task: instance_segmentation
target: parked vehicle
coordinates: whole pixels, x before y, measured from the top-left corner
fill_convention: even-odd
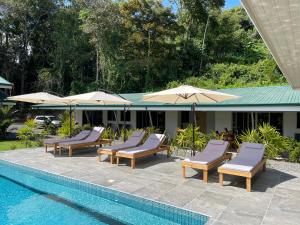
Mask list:
[[[56,127],[60,127],[61,125],[61,121],[58,117],[51,115],[38,115],[40,116],[36,116],[35,119],[34,119],[38,126],[43,126],[47,124],[48,123],[50,123],[56,126]]]

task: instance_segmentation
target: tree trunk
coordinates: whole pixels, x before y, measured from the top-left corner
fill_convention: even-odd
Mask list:
[[[97,45],[96,47],[96,83],[98,83],[99,79],[99,49]]]
[[[147,86],[151,85],[150,72],[150,63],[151,47],[151,40],[150,31],[148,31],[148,46],[147,61],[147,73],[146,82],[145,86]]]
[[[207,31],[209,22],[209,15],[208,15],[206,24],[203,38],[202,47],[201,52],[202,50],[201,54],[201,58],[199,70],[199,74],[201,74],[203,62],[204,52],[205,43]]]

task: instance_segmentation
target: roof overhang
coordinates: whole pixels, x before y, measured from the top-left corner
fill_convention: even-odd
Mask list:
[[[241,0],[242,4],[270,51],[277,63],[279,67],[291,86],[295,89],[300,89],[300,1],[298,0]]]
[[[0,88],[7,89],[12,89],[13,85],[9,85],[3,84],[0,83]]]
[[[218,106],[210,105],[212,106],[204,105],[200,105],[196,106],[196,111],[212,112],[226,112],[224,111],[231,112],[300,112],[300,104],[290,105],[277,105],[238,105]],[[192,106],[188,105],[162,105],[158,106],[150,105],[146,107],[144,106],[139,106],[131,106],[127,109],[130,111],[146,111],[144,110],[153,111],[190,111]],[[72,109],[82,111],[80,110],[87,111],[103,111],[108,110],[123,111],[125,107],[113,106],[95,106],[89,105],[91,106],[82,105],[84,106],[77,106]],[[39,105],[35,105],[31,108],[35,109],[54,110],[69,110],[68,106],[54,106],[46,105],[48,106]]]

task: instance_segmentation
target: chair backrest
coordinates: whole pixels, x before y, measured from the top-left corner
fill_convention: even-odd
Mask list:
[[[158,148],[164,141],[166,137],[164,134],[151,134],[147,139],[143,145],[143,147],[154,149]]]
[[[141,142],[144,137],[146,132],[143,130],[139,130],[141,131],[135,131],[131,136],[125,143],[128,144],[133,145],[137,145]]]
[[[210,140],[203,151],[203,152],[207,152],[212,153],[212,152],[218,155],[223,155],[226,151],[229,145],[229,142],[227,141],[221,140],[217,140],[211,139],[213,140]]]
[[[101,127],[94,127],[92,131],[90,133],[85,140],[87,141],[94,142],[100,139],[101,136],[105,128]]]
[[[265,147],[263,144],[253,143],[243,142],[241,146],[237,157],[251,161],[259,161],[263,158],[265,151]]]
[[[90,130],[84,130],[82,131],[78,134],[71,138],[69,139],[73,140],[71,139],[77,140],[81,140],[87,137],[91,132]]]

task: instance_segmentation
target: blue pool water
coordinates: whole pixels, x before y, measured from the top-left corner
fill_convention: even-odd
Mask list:
[[[147,225],[162,224],[166,225],[177,224],[203,225],[208,221],[208,217],[200,214],[184,210],[171,206],[130,195],[103,187],[90,184],[68,178],[55,175],[25,167],[5,162],[0,160],[0,225],[49,225],[53,224],[66,225],[86,225],[111,224],[115,225],[122,224],[132,224]]]

